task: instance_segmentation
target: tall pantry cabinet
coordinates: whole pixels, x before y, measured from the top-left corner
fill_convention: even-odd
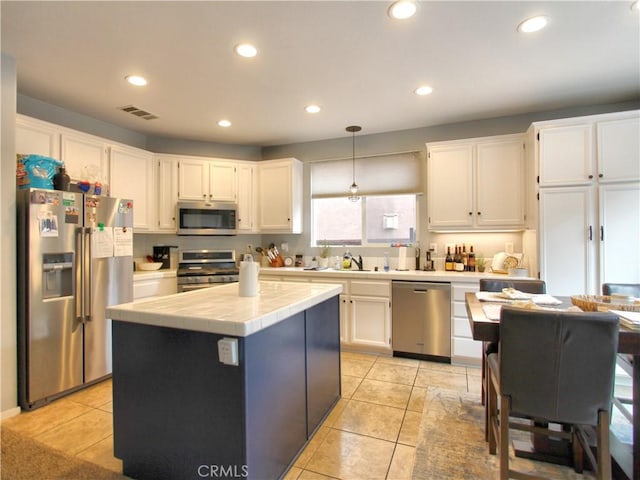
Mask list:
[[[547,284],[547,290],[557,295],[599,294],[603,282],[628,283],[640,283],[640,110],[620,113],[534,123],[528,132],[537,171],[537,200],[539,204],[538,231],[538,248],[540,276]]]

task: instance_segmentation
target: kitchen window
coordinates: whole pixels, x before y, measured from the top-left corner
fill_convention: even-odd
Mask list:
[[[415,194],[402,195],[364,196],[357,202],[353,202],[345,197],[312,199],[312,245],[328,244],[335,245],[387,246],[391,243],[409,243],[414,242],[417,222],[417,199]]]
[[[412,243],[416,238],[418,213],[417,208],[417,196],[424,192],[424,160],[418,151],[355,158],[355,179],[360,188],[360,200],[354,203],[348,199],[348,188],[352,181],[352,158],[318,161],[311,164],[311,178],[312,246],[323,244],[339,245],[387,246],[391,243]]]

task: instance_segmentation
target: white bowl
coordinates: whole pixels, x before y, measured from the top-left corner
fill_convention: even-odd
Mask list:
[[[162,262],[138,262],[136,267],[140,270],[148,271],[152,271],[160,269],[162,265]]]

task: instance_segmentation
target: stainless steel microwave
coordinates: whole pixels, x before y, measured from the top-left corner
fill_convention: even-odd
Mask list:
[[[197,202],[178,202],[177,207],[177,235],[237,235],[237,204],[224,202]]]

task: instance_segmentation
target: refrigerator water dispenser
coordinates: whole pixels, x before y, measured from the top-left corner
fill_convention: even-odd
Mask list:
[[[43,299],[56,298],[64,297],[73,295],[73,252],[65,252],[67,253],[43,254],[42,279],[42,291]]]

